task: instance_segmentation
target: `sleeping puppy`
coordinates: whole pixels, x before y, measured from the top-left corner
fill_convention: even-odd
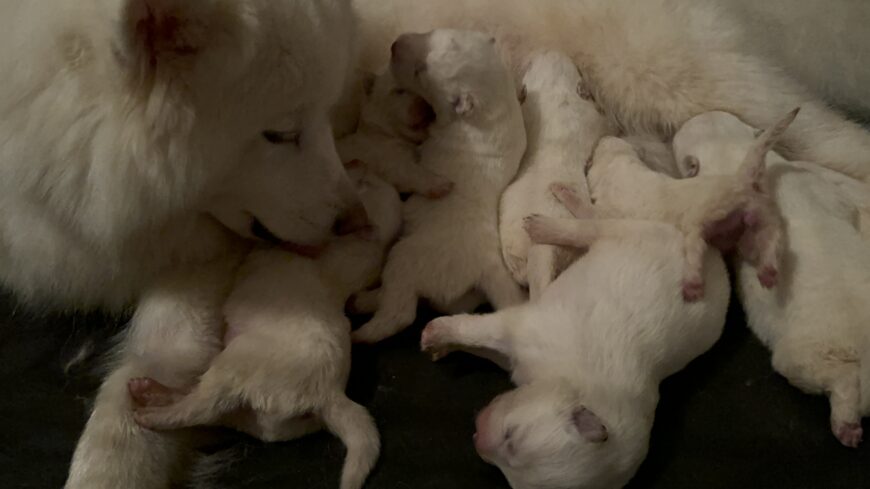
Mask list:
[[[374,343],[391,336],[413,323],[419,298],[429,299],[438,310],[447,307],[474,290],[482,292],[497,309],[524,302],[526,293],[514,281],[499,252],[498,209],[501,194],[516,175],[526,146],[526,134],[513,77],[498,55],[492,38],[476,32],[444,29],[424,34],[404,34],[393,44],[392,71],[400,87],[420,93],[434,109],[437,121],[430,127],[429,138],[421,147],[421,166],[451,180],[456,185],[448,196],[436,201],[414,196],[404,206],[405,234],[389,254],[380,290],[365,295],[378,300],[357,300],[354,309],[362,311],[376,302],[377,310],[373,319],[352,335],[356,342]]]
[[[422,348],[439,358],[455,349],[466,349],[509,366],[517,389],[498,397],[476,417],[475,447],[483,459],[499,467],[514,489],[610,489],[622,487],[630,480],[645,457],[658,399],[658,384],[707,350],[719,339],[725,320],[730,291],[725,266],[719,254],[710,250],[704,254],[705,298],[691,304],[684,301],[679,291],[683,268],[682,233],[671,224],[650,221],[553,219],[536,216],[528,219],[527,228],[535,243],[589,249],[545,290],[538,301],[486,315],[445,317],[431,322],[422,333]],[[568,202],[580,218],[593,215],[589,203]]]
[[[573,186],[578,193],[588,195],[585,167],[597,141],[610,131],[607,120],[598,110],[585,87],[582,77],[572,60],[560,52],[544,52],[533,57],[523,79],[524,101],[522,105],[528,140],[528,148],[517,180],[507,189],[502,198],[499,229],[504,260],[517,282],[528,286],[531,299],[536,300],[544,289],[570,262],[574,254],[562,248],[546,246],[533,246],[523,226],[524,218],[534,213],[554,217],[569,217],[567,210],[557,201],[550,189],[552,182],[564,182]]]
[[[343,440],[348,450],[341,481],[341,489],[356,489],[362,486],[379,453],[379,438],[376,426],[366,409],[350,400],[344,393],[350,369],[350,324],[344,313],[344,303],[351,294],[377,280],[385,249],[398,233],[400,222],[400,201],[395,188],[355,167],[350,172],[368,212],[375,222],[374,236],[364,237],[353,235],[340,238],[316,260],[273,249],[255,251],[247,258],[234,289],[225,306],[227,325],[224,350],[216,356],[198,384],[187,390],[173,390],[152,379],[132,379],[127,387],[136,404],[135,419],[140,425],[153,430],[169,430],[202,425],[221,425],[241,431],[267,442],[290,440],[325,428]]]
[[[398,87],[391,73],[387,71],[379,76],[371,75],[364,81],[366,98],[363,103],[360,122],[356,133],[341,139],[337,143],[338,152],[343,162],[358,160],[366,162],[367,166],[402,193],[415,193],[431,198],[439,198],[449,193],[453,186],[450,181],[418,165],[418,147],[428,137],[428,129],[435,116],[429,104],[419,96],[407,90]]]
[[[764,187],[765,156],[798,114],[794,111],[772,128],[761,135],[743,161],[739,172],[734,175],[675,179],[647,168],[629,143],[617,138],[603,137],[596,150],[589,171],[589,182],[597,212],[601,217],[661,220],[676,225],[685,235],[683,246],[685,262],[682,290],[686,301],[697,301],[704,296],[703,261],[709,243],[724,251],[738,246],[742,255],[756,266],[758,279],[766,289],[774,287],[777,281],[782,248],[782,222],[775,205]]]
[[[771,291],[758,286],[748,265],[737,262],[738,291],[753,331],[773,351],[773,367],[794,385],[808,393],[827,395],[830,399],[832,432],[843,445],[856,448],[863,438],[861,418],[870,414],[870,299],[870,248],[858,229],[862,206],[870,202],[870,186],[810,163],[788,162],[776,153],[768,155],[768,183],[784,217],[787,247],[782,264],[782,280],[777,290]],[[752,149],[755,130],[731,114],[712,112],[692,118],[678,133],[673,144],[681,160],[692,160],[700,164],[700,175],[731,175],[737,171],[744,154]]]

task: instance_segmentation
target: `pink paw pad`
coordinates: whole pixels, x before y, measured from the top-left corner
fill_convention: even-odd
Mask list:
[[[446,196],[452,192],[454,188],[455,184],[449,181],[445,182],[430,188],[426,193],[425,196],[430,199],[440,199]]]
[[[448,353],[445,348],[444,341],[444,331],[445,325],[437,319],[429,323],[422,332],[421,339],[421,351],[426,352],[431,354],[433,361],[438,361],[445,357]]]
[[[685,302],[696,302],[701,300],[704,296],[705,289],[703,281],[693,280],[683,282],[682,291]]]
[[[863,440],[863,431],[862,426],[858,423],[843,423],[836,428],[834,433],[838,440],[845,446],[851,448],[857,448]]]
[[[770,289],[776,286],[778,282],[778,271],[775,267],[771,266],[765,266],[759,271],[758,276],[759,281],[764,288]]]
[[[128,381],[128,392],[135,403],[141,406],[165,405],[171,402],[173,395],[173,391],[169,388],[151,378],[136,378]]]

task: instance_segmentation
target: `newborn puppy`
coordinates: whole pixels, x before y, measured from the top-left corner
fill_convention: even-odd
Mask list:
[[[532,300],[537,300],[543,290],[570,261],[574,254],[562,248],[547,246],[533,246],[523,226],[523,219],[533,213],[554,217],[569,217],[569,213],[556,199],[550,189],[552,182],[565,182],[572,185],[577,193],[588,198],[588,188],[585,175],[585,166],[597,141],[609,132],[606,118],[599,113],[594,103],[587,94],[580,73],[570,58],[558,52],[546,52],[534,56],[523,80],[525,99],[522,107],[528,138],[528,147],[518,178],[505,192],[501,201],[500,235],[504,261],[517,282],[528,286]]]
[[[699,300],[704,294],[702,262],[709,243],[724,251],[738,246],[741,253],[756,266],[759,280],[768,289],[776,285],[781,253],[781,219],[772,200],[764,189],[765,156],[797,114],[796,110],[773,128],[761,135],[742,163],[740,171],[736,175],[677,179],[652,171],[643,164],[630,144],[617,138],[603,138],[596,149],[589,172],[589,181],[599,217],[624,217],[661,220],[675,224],[684,234],[685,269],[682,285],[684,298],[688,301]]]
[[[323,426],[341,439],[348,450],[341,481],[341,489],[355,489],[362,486],[379,453],[379,438],[376,426],[366,410],[346,397],[345,390],[350,368],[350,323],[344,315],[344,304],[349,296],[377,279],[386,246],[395,238],[400,225],[400,201],[395,189],[357,168],[351,171],[367,211],[376,224],[374,240],[352,235],[340,238],[315,261],[278,250],[255,251],[248,257],[233,291],[225,306],[227,325],[224,351],[217,355],[199,383],[188,391],[175,391],[150,379],[134,379],[129,382],[129,392],[138,405],[134,418],[142,426],[156,430],[168,430],[201,425],[221,425],[236,429],[268,442],[289,440],[317,431]]]
[[[355,160],[363,161],[382,178],[403,193],[416,193],[431,198],[439,198],[449,193],[453,186],[450,181],[418,165],[418,146],[428,137],[428,129],[435,116],[429,104],[419,96],[397,86],[391,73],[387,72],[379,76],[370,75],[364,82],[366,98],[363,103],[359,127],[355,134],[345,137],[337,142],[337,148],[340,156],[345,163]]]
[[[628,483],[645,457],[659,395],[658,384],[707,350],[718,340],[724,325],[730,291],[725,267],[720,255],[709,250],[704,256],[704,277],[708,285],[704,299],[693,303],[684,302],[677,286],[682,279],[682,233],[670,224],[651,221],[579,220],[530,217],[527,226],[534,243],[585,248],[589,251],[544,290],[540,300],[489,315],[444,317],[431,322],[422,333],[422,348],[438,358],[457,348],[503,358],[502,364],[510,365],[516,389],[498,397],[476,417],[475,447],[483,459],[499,467],[514,489],[539,489],[618,488]],[[574,210],[580,216],[592,214],[588,205]]]
[[[359,312],[377,301],[377,310],[372,320],[354,333],[354,341],[374,343],[398,332],[414,322],[418,300],[425,297],[438,308],[447,307],[477,288],[498,309],[524,302],[526,293],[514,281],[499,252],[498,209],[500,196],[516,175],[526,146],[526,134],[513,77],[498,55],[493,39],[481,33],[446,29],[424,34],[404,34],[394,43],[391,69],[400,87],[421,94],[435,110],[436,116],[429,138],[421,147],[421,166],[451,180],[456,185],[450,194],[437,202],[414,195],[404,206],[405,234],[390,253],[384,270],[381,289],[365,296],[376,297],[378,301],[360,300],[353,305]]]
[[[787,249],[782,264],[780,286],[774,291],[765,290],[752,279],[752,271],[744,262],[738,265],[738,290],[752,329],[773,352],[773,367],[794,385],[808,393],[825,394],[830,398],[832,431],[843,445],[856,448],[862,439],[861,418],[870,414],[870,250],[856,226],[859,210],[850,196],[870,198],[870,186],[841,176],[830,181],[818,172],[820,167],[807,163],[791,163],[772,152],[768,157],[769,186],[779,205],[785,222]],[[693,158],[700,163],[700,174],[732,174],[738,170],[742,156],[753,147],[754,130],[731,114],[716,112],[701,115],[687,122],[677,135],[674,143],[679,159]]]

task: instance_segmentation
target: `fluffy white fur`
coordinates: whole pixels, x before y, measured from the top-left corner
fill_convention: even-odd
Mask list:
[[[589,182],[597,213],[600,217],[662,220],[675,225],[685,234],[684,246],[685,266],[682,288],[685,299],[693,302],[704,295],[704,287],[702,267],[709,242],[728,241],[721,247],[729,247],[739,242],[740,252],[757,267],[759,281],[769,288],[776,284],[782,249],[782,224],[772,199],[764,192],[763,183],[766,153],[795,116],[793,112],[791,116],[763,136],[743,163],[740,172],[733,176],[703,177],[688,179],[675,179],[647,168],[629,143],[617,138],[605,137],[599,142],[589,169]]]
[[[378,457],[379,445],[377,428],[365,408],[351,401],[344,393],[350,369],[350,323],[344,314],[344,305],[350,295],[372,284],[378,277],[386,248],[398,234],[401,218],[401,203],[397,193],[391,186],[356,169],[355,176],[369,215],[374,216],[377,236],[372,240],[350,235],[338,240],[318,260],[309,259],[278,250],[257,251],[248,256],[224,310],[228,325],[223,352],[217,355],[198,383],[189,390],[170,389],[151,379],[134,379],[128,385],[134,400],[140,403],[135,412],[136,422],[150,429],[171,430],[201,425],[223,425],[245,432],[264,441],[284,441],[315,432],[323,426],[343,440],[348,450],[341,485],[341,489],[359,489]]]
[[[342,93],[355,32],[349,1],[253,0],[235,1],[125,0],[69,2],[54,0],[42,2],[0,1],[0,175],[0,280],[25,300],[52,301],[69,307],[124,306],[138,299],[137,309],[111,372],[101,388],[71,464],[67,489],[164,489],[184,463],[186,435],[149,433],[135,425],[125,384],[130,378],[146,376],[172,387],[186,387],[208,368],[208,359],[220,350],[221,308],[245,248],[204,212],[210,209],[237,232],[250,237],[256,228],[263,237],[314,246],[326,239],[338,214],[358,203],[334,148],[326,113]],[[231,197],[238,207],[223,207]]]
[[[523,226],[524,218],[533,213],[553,217],[568,217],[567,210],[556,199],[549,188],[553,182],[565,182],[574,186],[576,192],[588,198],[589,193],[585,176],[585,167],[598,140],[610,131],[607,121],[598,111],[593,101],[582,98],[586,93],[581,76],[571,59],[559,52],[545,52],[533,57],[523,79],[524,101],[522,105],[528,140],[528,146],[517,180],[506,190],[501,199],[499,227],[503,257],[515,280],[529,287],[530,298],[535,301],[544,289],[569,262],[573,254],[563,249],[547,246],[533,246]]]
[[[796,81],[782,73],[770,61],[746,50],[739,21],[718,4],[739,1],[651,0],[640,2],[633,0],[356,0],[352,1],[361,19],[361,66],[370,70],[385,65],[387,48],[398,33],[444,27],[483,29],[497,36],[518,74],[530,52],[537,49],[556,49],[570,54],[590,83],[597,100],[628,133],[645,132],[667,136],[693,115],[712,110],[729,110],[755,126],[769,127],[780,115],[797,106],[804,107],[801,116],[784,136],[782,148],[792,157],[813,161],[861,179],[870,180],[870,135],[859,126],[847,121]],[[818,16],[808,16],[788,29],[818,30]],[[831,79],[842,71],[820,63],[811,69]],[[855,73],[866,72],[858,57],[848,64]],[[777,2],[781,10],[800,11],[800,7],[784,1]],[[853,37],[866,37],[865,29],[855,27]],[[827,50],[807,47],[820,56],[827,55]],[[750,37],[745,44],[758,44]],[[832,31],[829,37],[840,36]]]
[[[485,460],[500,467],[514,489],[620,488],[628,482],[645,457],[657,403],[659,383],[714,345],[724,326],[730,291],[724,263],[717,252],[706,252],[704,271],[709,290],[703,300],[686,304],[678,290],[682,275],[681,233],[670,224],[642,221],[553,219],[537,216],[527,222],[534,242],[588,249],[587,253],[545,289],[539,301],[484,316],[458,316],[434,320],[424,330],[421,347],[439,357],[456,348],[485,352],[510,367],[517,389],[497,397],[477,418],[476,449]],[[574,209],[580,216],[592,214],[589,207]]]
[[[836,437],[846,446],[857,447],[862,438],[861,417],[870,414],[870,306],[866,303],[870,293],[870,249],[857,228],[859,211],[850,195],[870,199],[870,188],[857,182],[839,184],[826,180],[810,163],[791,163],[772,152],[769,158],[769,184],[783,213],[788,246],[781,270],[782,278],[780,287],[772,291],[760,287],[745,264],[738,265],[738,289],[752,329],[773,352],[773,367],[796,386],[809,393],[829,395],[831,407],[831,427]],[[735,173],[743,155],[752,148],[754,129],[728,113],[714,112],[691,119],[675,137],[675,148],[680,158],[695,157],[700,161],[700,175]]]
[[[516,89],[512,78],[496,52],[494,41],[486,35],[470,31],[438,30],[428,34],[405,35],[396,40],[391,68],[400,86],[420,94],[430,103],[437,115],[429,137],[421,148],[421,166],[452,180],[456,186],[450,194],[437,202],[414,195],[404,206],[405,234],[388,255],[380,290],[369,294],[378,297],[376,315],[352,336],[355,341],[373,343],[393,335],[411,324],[415,318],[418,298],[426,298],[442,308],[452,304],[474,288],[482,291],[497,309],[517,304],[525,299],[524,291],[513,280],[499,253],[498,207],[501,194],[516,175],[526,146],[526,135]],[[364,310],[363,304],[357,303],[355,309]]]
[[[422,97],[397,86],[391,72],[388,71],[376,77],[372,74],[365,82],[365,98],[357,131],[353,134],[338,140],[337,147],[342,161],[348,163],[354,160],[360,160],[403,193],[416,193],[432,198],[441,198],[453,188],[452,182],[418,165],[419,145],[428,137],[428,128],[435,118],[432,109]]]

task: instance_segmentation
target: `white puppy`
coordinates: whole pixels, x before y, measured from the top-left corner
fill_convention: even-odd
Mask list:
[[[171,389],[152,379],[133,379],[129,385],[130,394],[138,404],[134,418],[141,425],[151,429],[168,430],[200,425],[223,425],[245,432],[264,441],[285,441],[316,431],[323,425],[343,440],[348,450],[341,485],[342,489],[359,489],[377,459],[379,448],[377,428],[366,410],[346,397],[344,393],[350,369],[350,322],[344,315],[344,303],[351,294],[369,285],[377,279],[386,246],[397,236],[401,220],[399,199],[395,189],[379,179],[364,175],[362,169],[354,169],[362,198],[370,215],[376,216],[376,240],[349,235],[337,241],[316,261],[277,250],[255,251],[248,257],[225,308],[228,328],[224,338],[225,348],[214,360],[197,385],[188,390]]]
[[[504,260],[517,282],[528,286],[532,300],[536,300],[544,289],[555,277],[558,270],[563,270],[573,254],[563,249],[549,246],[533,246],[523,226],[524,218],[534,213],[554,217],[568,217],[567,210],[557,201],[549,186],[554,182],[564,182],[574,185],[576,193],[588,197],[585,167],[597,141],[609,131],[608,122],[589,97],[581,76],[572,60],[559,52],[545,52],[534,57],[523,79],[524,100],[523,112],[528,138],[528,148],[517,179],[505,192],[501,201],[499,229]]]
[[[782,265],[780,287],[772,292],[758,286],[746,264],[738,265],[739,294],[747,312],[749,324],[758,336],[773,352],[773,367],[796,386],[809,393],[827,394],[830,399],[832,431],[845,446],[856,447],[862,439],[861,417],[870,414],[870,286],[870,249],[856,227],[858,209],[850,197],[854,195],[870,200],[870,188],[856,181],[836,183],[826,180],[811,163],[788,163],[776,153],[768,155],[769,164],[768,179],[785,220],[787,248]],[[752,148],[754,130],[731,114],[714,112],[692,118],[675,137],[675,148],[680,158],[696,158],[700,163],[700,174],[728,174],[737,171],[743,155]]]
[[[725,266],[719,254],[709,250],[705,255],[706,296],[699,302],[685,303],[677,287],[682,279],[682,233],[670,224],[648,221],[572,220],[532,217],[527,225],[534,242],[588,248],[587,252],[544,291],[539,301],[483,316],[459,316],[436,319],[423,332],[422,347],[439,357],[458,347],[506,359],[518,388],[497,398],[477,416],[475,446],[483,459],[500,467],[514,489],[537,489],[620,488],[629,481],[645,457],[658,399],[658,384],[710,348],[718,340],[725,322],[730,293]],[[591,214],[591,209],[578,208],[573,211],[580,216]]]
[[[418,92],[431,104],[437,115],[428,140],[421,148],[421,165],[455,182],[454,191],[438,202],[415,196],[404,205],[405,234],[389,254],[380,291],[369,294],[379,297],[377,312],[372,320],[353,334],[356,342],[377,342],[394,334],[413,323],[419,298],[427,298],[441,308],[453,303],[472,289],[480,289],[497,308],[518,304],[526,297],[505,266],[499,252],[498,207],[501,194],[515,176],[526,147],[526,136],[516,89],[511,75],[497,54],[493,38],[472,31],[438,30],[430,33],[402,35],[393,46],[392,70],[400,86]]]
[[[759,279],[767,288],[776,285],[781,248],[781,221],[772,200],[763,192],[764,157],[797,114],[795,110],[788,117],[762,136],[744,162],[738,175],[685,179],[675,179],[647,168],[638,157],[631,145],[620,139],[607,137],[601,140],[592,160],[589,172],[589,182],[599,217],[625,217],[662,220],[674,224],[685,233],[684,251],[686,259],[682,289],[686,300],[693,301],[703,296],[702,262],[709,241],[722,250],[739,245],[743,254],[757,265]]]
[[[435,115],[428,103],[420,96],[397,86],[393,74],[388,71],[378,76],[370,75],[365,81],[365,97],[358,129],[355,133],[337,141],[337,148],[342,161],[347,163],[353,160],[360,160],[403,193],[416,193],[431,198],[440,198],[448,193],[454,185],[448,180],[435,174],[419,165],[419,145],[428,137],[428,128],[434,120]]]

